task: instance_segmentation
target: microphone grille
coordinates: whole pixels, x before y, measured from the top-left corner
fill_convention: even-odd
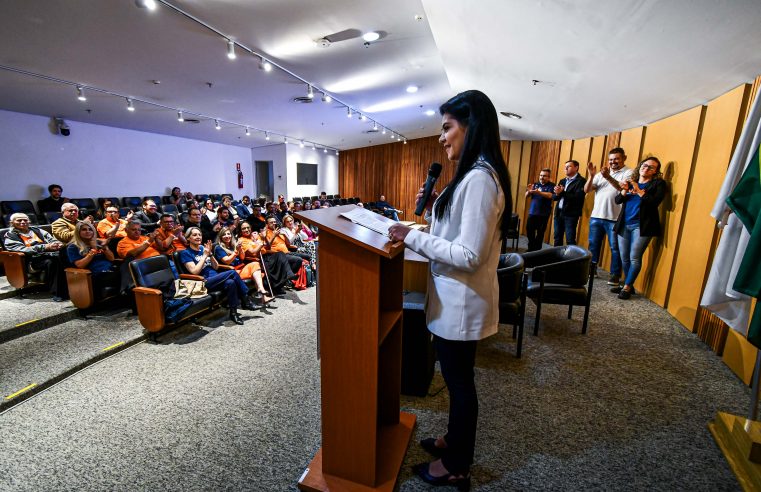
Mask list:
[[[440,174],[442,169],[442,165],[437,162],[433,162],[429,169],[428,175],[435,178],[438,178]]]

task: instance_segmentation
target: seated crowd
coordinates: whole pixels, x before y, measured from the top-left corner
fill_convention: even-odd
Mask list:
[[[28,271],[39,273],[57,302],[68,297],[65,268],[72,267],[91,271],[94,290],[105,285],[117,286],[125,295],[134,286],[128,265],[131,261],[165,254],[175,279],[182,273],[203,276],[207,291],[223,291],[226,295],[231,321],[243,325],[238,309],[256,309],[271,302],[286,290],[305,287],[303,283],[293,284],[308,271],[316,278],[317,230],[295,219],[291,213],[327,204],[307,202],[286,202],[281,194],[277,202],[253,201],[246,195],[237,203],[228,195],[222,196],[219,204],[208,198],[199,203],[193,195],[174,188],[168,204],[176,213],[164,213],[154,199],[144,199],[139,210],[125,212],[109,199],[102,199],[95,217],[62,197],[60,186],[52,185],[51,198],[46,200],[60,206],[61,217],[51,222],[51,233],[33,224],[28,214],[17,212],[10,216],[10,229],[2,239],[5,250],[26,253]]]

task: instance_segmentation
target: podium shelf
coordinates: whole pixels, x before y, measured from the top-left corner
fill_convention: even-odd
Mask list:
[[[402,312],[401,310],[381,310],[379,313],[379,345],[382,345],[387,336],[396,324],[401,320]]]

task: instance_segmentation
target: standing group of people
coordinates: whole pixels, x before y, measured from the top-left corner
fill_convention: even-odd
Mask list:
[[[599,261],[603,240],[607,237],[611,252],[611,265],[608,283],[620,299],[629,299],[635,292],[633,285],[641,270],[643,253],[652,239],[662,234],[659,207],[667,192],[667,186],[663,178],[659,159],[653,156],[645,158],[633,170],[625,165],[626,157],[624,150],[618,146],[610,151],[607,165],[603,165],[598,169],[592,162],[587,165],[587,179],[579,174],[579,163],[573,159],[564,163],[565,175],[557,184],[551,182],[551,169],[541,169],[538,181],[527,186],[526,197],[530,198],[529,213],[526,224],[529,251],[541,249],[547,225],[554,209],[554,246],[576,243],[577,226],[583,211],[585,194],[595,192],[594,204],[589,223],[589,246],[594,262]]]

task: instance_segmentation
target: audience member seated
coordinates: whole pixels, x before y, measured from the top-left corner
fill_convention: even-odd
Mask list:
[[[399,221],[398,213],[401,211],[394,208],[391,204],[386,201],[386,197],[384,195],[380,195],[380,200],[376,202],[376,207],[384,213],[382,214],[395,221]]]
[[[99,206],[97,210],[94,215],[94,219],[98,222],[107,218],[107,208],[113,206],[113,202],[107,198],[99,198],[98,201]]]
[[[64,247],[63,243],[55,239],[51,234],[44,230],[36,227],[29,227],[29,217],[23,213],[15,213],[10,216],[11,229],[6,233],[3,244],[7,251],[21,252],[25,254],[27,269],[31,272],[42,272],[42,279],[54,297],[53,301],[61,301],[68,296],[63,264],[60,259],[59,252]]]
[[[253,279],[257,288],[256,300],[264,304],[270,302],[273,298],[266,296],[266,292],[263,285],[261,269],[259,261],[254,260],[247,263],[243,261],[249,253],[253,257],[258,257],[259,250],[261,249],[261,241],[258,246],[253,244],[253,240],[243,241],[237,241],[229,228],[223,227],[218,234],[214,250],[214,256],[220,264],[232,266],[237,272],[243,280]],[[246,227],[250,230],[250,226],[245,222],[242,227]],[[244,242],[247,246],[246,250],[243,249]]]
[[[189,227],[188,232],[188,248],[179,253],[180,260],[188,272],[194,275],[200,275],[205,277],[207,291],[226,291],[229,310],[229,319],[240,326],[244,322],[236,309],[240,306],[244,309],[254,309],[248,297],[248,288],[235,270],[222,269],[213,254],[213,245],[209,240],[204,247],[201,243],[202,239],[202,231],[196,227]]]
[[[288,206],[286,202],[280,202],[278,206],[278,208],[275,213],[275,215],[277,219],[280,224],[283,224],[284,217],[289,214],[289,211]]]
[[[187,213],[184,225],[185,228],[192,227],[199,227],[202,232],[204,242],[211,240],[216,236],[212,225],[208,218],[205,216],[199,208],[192,208]]]
[[[311,205],[311,208],[316,210],[322,208],[320,200],[314,200]]]
[[[265,237],[263,238],[265,243],[265,253],[274,252],[279,252],[285,254],[290,266],[292,272],[297,273],[301,267],[303,259],[309,260],[308,255],[306,259],[294,253],[297,248],[290,244],[285,233],[278,225],[274,217],[267,218],[267,228]]]
[[[183,233],[183,227],[175,223],[174,215],[169,214],[162,214],[160,220],[160,227],[156,231],[155,242],[154,246],[158,251],[172,259],[175,252],[183,250],[187,247],[188,242]]]
[[[39,211],[42,215],[46,212],[56,212],[60,211],[63,204],[69,201],[67,197],[62,197],[62,187],[57,184],[52,184],[48,186],[49,197],[38,201],[37,203]]]
[[[246,218],[246,222],[250,225],[253,230],[259,232],[266,228],[266,219],[261,213],[261,207],[258,203],[252,204],[252,212],[250,216]]]
[[[119,210],[115,205],[110,205],[105,209],[106,218],[97,223],[97,228],[98,234],[100,238],[110,239],[115,238],[121,238],[126,237],[126,226],[133,216],[133,211],[129,211],[124,219],[119,218]],[[110,201],[106,201],[105,203],[110,203]]]
[[[248,195],[244,195],[241,200],[241,201],[236,207],[238,215],[241,219],[245,219],[249,217],[253,212],[252,205],[251,201]]]
[[[232,199],[227,195],[222,197],[220,206],[228,210],[230,218],[238,218],[238,212],[236,208],[232,204]]]
[[[220,206],[217,210],[217,217],[211,222],[215,234],[217,234],[222,227],[229,227],[233,229],[233,230],[237,229],[239,223],[239,219],[231,217],[227,208]]]
[[[56,220],[51,224],[53,236],[61,242],[67,245],[73,240],[76,226],[79,221],[79,208],[74,203],[64,203],[61,209],[62,217]],[[88,216],[85,220],[92,223],[92,217]]]
[[[325,191],[320,192],[319,201],[323,202],[328,200],[327,195]]]
[[[310,236],[306,231],[312,232],[307,227],[303,227],[301,221],[296,222],[292,215],[285,215],[283,223],[282,231],[291,247],[291,253],[309,261],[312,268],[316,268],[316,250]]]
[[[147,199],[142,201],[142,210],[138,211],[133,218],[143,225],[144,229],[150,232],[154,230],[158,227],[161,216],[157,211],[159,209],[153,199]]]
[[[202,209],[202,211],[209,220],[211,222],[217,218],[216,208],[214,206],[214,202],[208,197],[204,202]]]
[[[267,251],[264,247],[264,242],[258,232],[252,229],[248,223],[244,223],[241,227],[241,234],[238,240],[244,255],[243,262],[248,263],[254,261],[261,261],[261,265],[267,278],[271,290],[276,294],[282,293],[283,289],[291,279],[296,278],[296,276],[290,267],[289,262],[285,254],[280,252]]]
[[[303,205],[303,210],[311,210],[312,208],[312,202],[310,201],[305,201]]]
[[[293,203],[292,212],[298,212],[303,210],[303,206],[302,202],[298,201],[297,201]]]
[[[142,225],[139,221],[131,220],[126,227],[126,237],[121,240],[117,246],[117,255],[127,262],[137,259],[147,258],[157,256],[161,254],[155,246],[157,232],[153,232],[147,235],[141,235],[142,229]],[[169,258],[169,264],[175,278],[179,277],[173,258]]]
[[[113,262],[115,258],[113,252],[106,245],[106,241],[102,242],[97,239],[95,227],[90,222],[81,221],[76,224],[73,240],[67,247],[67,254],[69,261],[74,267],[88,270],[92,272],[93,292],[99,292],[106,286],[120,286],[120,277],[117,266]]]
[[[191,192],[187,192],[183,194],[180,187],[174,187],[171,192],[170,199],[171,204],[175,205],[179,209],[177,210],[182,210],[182,205],[187,205],[189,201],[194,200],[194,196]]]

